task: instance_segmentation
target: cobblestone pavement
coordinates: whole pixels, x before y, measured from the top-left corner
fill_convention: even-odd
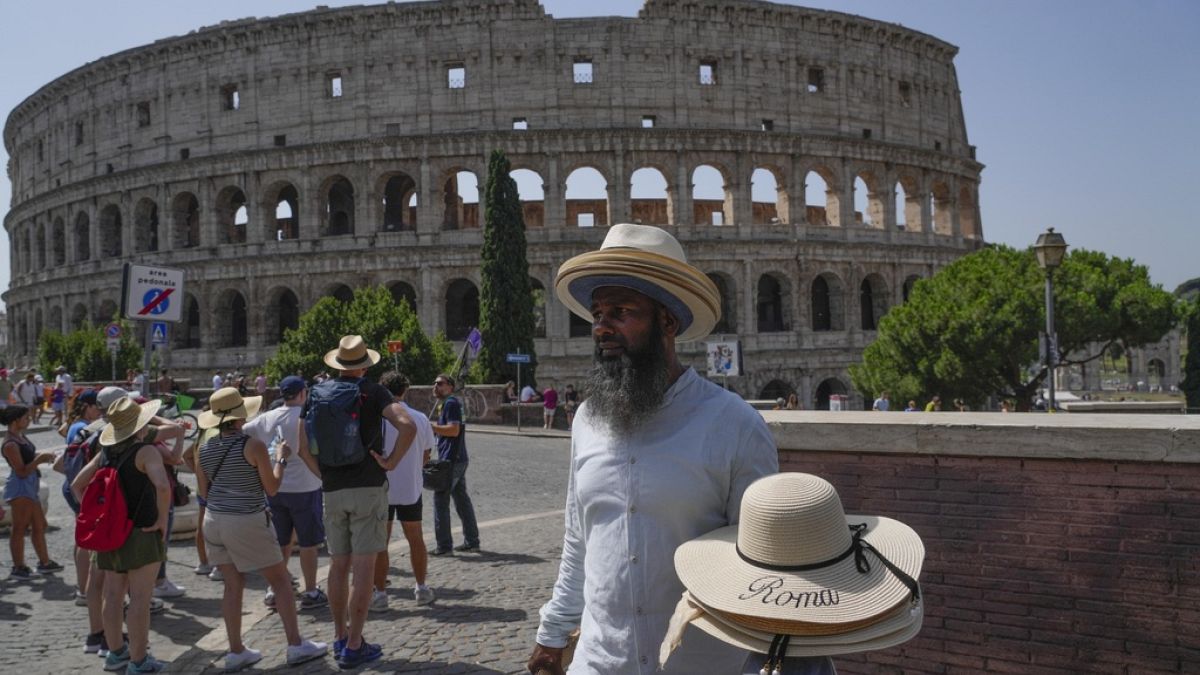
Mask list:
[[[562,433],[517,436],[499,428],[490,434],[479,428],[468,436],[471,464],[467,479],[480,523],[483,552],[430,559],[429,582],[439,596],[432,606],[418,607],[412,597],[413,583],[407,557],[408,548],[398,527],[393,532],[389,586],[390,611],[370,614],[365,633],[370,640],[384,645],[384,657],[363,672],[480,673],[520,673],[533,644],[540,606],[547,599],[557,571],[562,535],[562,513],[569,445]],[[68,568],[60,573],[21,583],[3,576],[0,587],[0,672],[47,673],[102,672],[100,659],[81,650],[87,630],[86,609],[72,604],[75,579],[71,557],[73,518],[60,497],[61,475],[44,470],[42,483],[50,490],[50,555]],[[220,610],[221,584],[191,573],[198,560],[189,540],[172,542],[168,555],[169,578],[188,589],[184,597],[166,601],[166,612],[152,616],[150,645],[155,656],[170,663],[171,673],[219,672],[226,641]],[[260,602],[266,587],[261,577],[250,575],[244,601],[243,632],[245,643],[264,652],[256,670],[284,669],[284,634],[279,619]],[[315,640],[332,642],[332,625],[328,608],[300,612],[302,634]],[[40,450],[62,447],[62,439],[51,431],[29,435]],[[336,672],[332,657],[289,670],[304,673]],[[432,499],[427,497],[424,516],[427,543],[432,547]],[[324,589],[328,558],[322,554],[318,584]],[[27,563],[37,563],[30,544],[26,544]],[[0,461],[0,477],[7,476],[8,466]],[[299,563],[293,558],[292,573],[299,575]]]

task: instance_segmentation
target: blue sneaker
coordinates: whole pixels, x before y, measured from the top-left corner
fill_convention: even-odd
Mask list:
[[[362,644],[358,650],[345,647],[341,653],[341,657],[338,663],[340,668],[344,670],[356,668],[362,665],[380,658],[383,652],[381,646],[377,644],[371,644],[366,641],[364,636]]]
[[[149,654],[147,654],[141,663],[136,663],[130,660],[126,668],[126,675],[137,675],[143,673],[158,673],[166,670],[166,663],[158,660]]]
[[[131,658],[127,643],[119,649],[109,651],[104,660],[103,670],[113,672],[125,670],[130,662]]]
[[[340,661],[342,657],[342,654],[346,647],[349,638],[341,638],[339,639],[335,639],[332,650],[335,661]]]

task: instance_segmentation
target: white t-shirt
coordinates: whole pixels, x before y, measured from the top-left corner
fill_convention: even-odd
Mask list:
[[[219,374],[215,374],[212,379],[212,388],[215,390],[222,388],[224,380]]]
[[[67,396],[70,396],[73,388],[73,379],[69,374],[66,373],[57,375],[55,379],[56,385],[60,383],[63,385],[62,387]]]
[[[534,400],[537,395],[536,391],[532,387],[531,385],[525,385],[521,390],[519,398],[520,402],[530,402]]]
[[[436,442],[430,421],[421,413],[401,402],[416,426],[418,431],[407,452],[395,468],[388,472],[388,500],[390,505],[412,505],[420,498],[422,486],[423,455],[425,450],[433,448]],[[398,431],[386,418],[383,422],[385,457],[390,455],[398,437]]]
[[[279,492],[292,493],[303,493],[321,489],[322,483],[294,453],[299,452],[298,427],[302,406],[291,406],[285,405],[259,415],[245,424],[242,430],[245,434],[262,442],[268,447],[269,454],[273,459],[277,453],[277,444],[281,441],[286,442],[293,451],[285,468]]]
[[[134,378],[132,384],[135,390],[140,393],[145,394],[146,392],[146,382],[144,374],[139,373]]]

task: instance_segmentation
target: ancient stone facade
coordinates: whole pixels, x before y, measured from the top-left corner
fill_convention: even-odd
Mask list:
[[[483,183],[488,153],[503,148],[516,168],[536,172],[543,194],[526,201],[530,264],[536,287],[549,289],[562,260],[599,245],[609,223],[635,221],[666,226],[680,238],[693,262],[717,279],[726,297],[723,330],[742,338],[747,374],[729,383],[746,397],[796,393],[810,406],[851,389],[845,371],[872,338],[880,315],[905,298],[913,282],[984,243],[977,201],[981,167],[968,143],[953,60],[956,47],[917,31],[856,16],[748,0],[648,0],[637,18],[554,19],[534,0],[448,0],[309,11],[271,19],[226,22],[100,59],[48,83],[11,112],[4,129],[14,199],[4,223],[11,242],[13,278],[6,297],[13,360],[32,362],[39,331],[108,320],[118,306],[121,264],[130,261],[185,269],[184,322],[176,327],[169,363],[180,372],[258,363],[270,355],[284,328],[323,295],[346,296],[356,285],[383,284],[413,303],[425,327],[459,339],[477,318],[481,204],[463,181]],[[587,327],[546,296],[537,346],[541,378],[561,382],[580,377],[590,357]],[[599,195],[574,196],[569,185],[576,170],[594,171],[605,186]],[[724,198],[693,194],[700,171],[718,172]],[[633,197],[640,177],[667,186],[657,198]],[[774,184],[774,202],[752,198],[752,181]],[[703,344],[683,346],[686,359],[702,364]],[[825,197],[807,204],[805,194],[823,184]]]

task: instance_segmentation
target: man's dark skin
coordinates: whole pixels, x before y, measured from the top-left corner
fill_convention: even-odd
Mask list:
[[[668,387],[683,374],[684,369],[677,357],[674,340],[680,329],[679,321],[657,301],[625,287],[598,287],[593,293],[591,309],[593,338],[603,358],[620,357],[626,350],[641,351],[645,349],[653,320],[657,314],[663,338],[663,346],[668,364]],[[534,674],[565,675],[562,663],[563,649],[536,644],[527,665],[529,672]]]

